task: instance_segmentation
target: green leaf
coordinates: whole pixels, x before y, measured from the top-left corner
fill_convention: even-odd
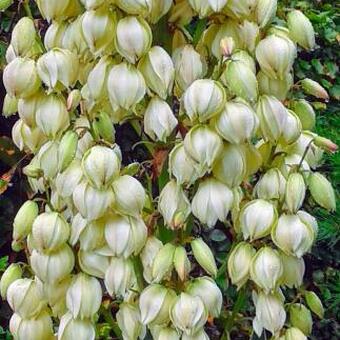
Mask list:
[[[1,257],[0,260],[0,271],[4,271],[8,265],[8,256],[3,256],[5,257]]]

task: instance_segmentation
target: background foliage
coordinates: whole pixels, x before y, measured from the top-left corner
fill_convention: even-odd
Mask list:
[[[301,52],[295,66],[295,72],[296,80],[308,77],[320,82],[329,91],[331,98],[326,108],[323,103],[315,102],[313,104],[317,112],[317,133],[331,139],[340,146],[340,86],[339,67],[337,63],[340,59],[340,39],[339,26],[340,12],[335,1],[310,1],[280,0],[279,5],[279,18],[284,17],[291,7],[302,9],[312,22],[316,31],[319,48],[312,53]],[[306,259],[307,266],[306,287],[319,293],[324,303],[326,311],[325,319],[320,321],[315,320],[312,339],[327,339],[334,340],[340,338],[340,275],[339,267],[340,259],[340,211],[330,214],[321,209],[313,209],[313,213],[318,218],[320,227],[318,239],[312,253]],[[15,213],[29,195],[29,191],[20,170],[26,161],[10,141],[11,128],[15,119],[11,118],[0,117],[0,273],[4,270],[9,262],[20,261],[22,255],[11,251],[11,226]],[[243,311],[249,310],[250,306],[245,305],[247,300],[243,294],[236,298],[235,288],[228,286],[225,277],[225,263],[226,255],[230,248],[230,236],[224,227],[208,233],[203,236],[215,250],[217,258],[220,262],[220,268],[218,280],[219,285],[223,289],[228,307],[234,308],[233,318],[237,319]],[[26,13],[22,1],[14,1],[13,5],[0,15],[0,79],[5,62],[5,53],[10,37],[10,33],[17,20]],[[339,204],[340,180],[340,153],[326,156],[322,171],[326,173],[336,188]],[[6,330],[10,312],[6,304],[2,303],[0,309],[0,339],[11,339]],[[125,134],[126,145],[121,145],[126,156],[137,138],[131,130],[131,132],[127,139]],[[194,37],[201,33],[201,26],[199,21],[187,29],[192,32]],[[44,29],[44,22],[38,16],[34,15],[42,32]],[[4,89],[0,80],[0,108],[4,97]],[[232,334],[233,339],[244,339],[240,332],[236,331]],[[32,2],[31,9],[35,15],[36,10]],[[134,159],[138,156],[130,154],[130,158]],[[225,319],[226,327],[230,320]],[[141,150],[141,156],[146,154]],[[238,327],[242,327],[241,321]],[[215,333],[212,328],[211,334]]]

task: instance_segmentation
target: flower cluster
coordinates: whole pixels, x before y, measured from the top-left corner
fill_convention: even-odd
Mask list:
[[[10,330],[16,339],[94,340],[98,332],[96,325],[100,317],[107,314],[114,332],[128,340],[143,338],[148,331],[154,339],[209,339],[204,326],[220,316],[223,303],[222,293],[214,280],[218,274],[217,262],[207,241],[192,229],[192,220],[204,229],[211,229],[223,222],[234,237],[232,250],[225,261],[229,279],[241,291],[246,286],[252,289],[256,314],[253,320],[253,330],[260,337],[264,330],[281,339],[305,339],[312,331],[311,311],[322,318],[323,306],[315,293],[301,289],[305,268],[303,256],[310,251],[318,232],[317,220],[304,209],[305,198],[329,210],[335,210],[335,194],[329,181],[318,170],[324,150],[333,151],[337,148],[332,142],[313,133],[315,115],[312,105],[304,99],[295,99],[294,89],[302,89],[306,95],[327,101],[328,93],[310,78],[294,84],[293,64],[299,47],[310,51],[316,47],[313,27],[303,13],[294,9],[288,13],[286,25],[272,25],[276,12],[277,0],[36,0],[37,6],[49,25],[43,39],[38,35],[33,18],[23,17],[14,28],[3,77],[7,92],[3,110],[6,115],[18,113],[19,118],[13,128],[13,140],[19,149],[30,155],[30,163],[23,169],[33,192],[44,200],[32,198],[19,209],[13,224],[13,250],[26,250],[30,271],[13,263],[2,276],[1,293],[14,312],[10,322]],[[131,123],[149,146],[153,157],[161,151],[167,158],[169,181],[158,188],[153,177],[135,163],[125,164],[121,150],[115,139],[115,125]],[[186,28],[195,18],[206,25],[200,37],[193,39]],[[287,301],[284,292],[287,287],[296,291],[306,304]],[[162,238],[159,227],[168,228],[170,238]]]

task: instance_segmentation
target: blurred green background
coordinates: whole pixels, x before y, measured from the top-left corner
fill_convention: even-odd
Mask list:
[[[300,1],[280,0],[279,5],[278,17],[284,17],[291,7],[302,9],[311,20],[317,33],[317,42],[320,47],[312,53],[301,52],[295,66],[295,72],[296,80],[308,77],[320,82],[330,93],[331,99],[327,106],[317,102],[313,103],[317,113],[317,133],[330,139],[340,146],[340,81],[339,72],[340,50],[339,46],[340,40],[339,24],[340,14],[340,3],[336,1]],[[340,273],[339,269],[340,259],[340,211],[331,214],[318,208],[313,210],[313,214],[318,218],[320,229],[318,239],[312,253],[306,257],[307,270],[306,277],[306,288],[317,292],[324,302],[326,313],[325,320],[315,320],[312,339],[328,339],[333,340],[340,339]],[[22,203],[29,195],[24,177],[21,172],[22,167],[20,161],[23,156],[10,141],[11,129],[17,117],[11,117],[7,118],[0,116],[0,274],[6,267],[8,263],[21,260],[21,254],[17,254],[11,251],[11,224],[16,212]],[[10,33],[17,20],[26,14],[21,1],[16,1],[4,12],[0,13],[0,76],[2,80],[2,70],[5,64],[5,54],[10,38]],[[336,189],[339,204],[340,180],[340,152],[333,155],[326,155],[321,171],[325,173],[331,180]],[[11,339],[6,329],[9,317],[11,313],[5,303],[0,303],[0,339]],[[227,237],[218,230],[208,235],[212,244],[216,244],[216,252],[219,253],[219,242],[226,243]],[[40,19],[32,1],[31,8],[39,26],[44,31],[44,22]],[[5,93],[1,80],[0,82],[0,109]],[[226,286],[226,291],[231,305],[235,302],[232,298],[234,292],[229,292]],[[222,247],[220,255],[225,257],[226,247]],[[235,339],[245,338],[235,334]],[[199,29],[200,25],[194,25]]]

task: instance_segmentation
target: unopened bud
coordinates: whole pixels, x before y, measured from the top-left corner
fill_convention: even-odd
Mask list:
[[[310,21],[301,11],[297,10],[292,10],[294,11],[289,12],[287,18],[287,22],[290,33],[291,38],[305,49],[310,50],[314,49],[315,45],[315,34],[313,26]]]
[[[329,100],[329,96],[326,90],[317,82],[311,79],[306,78],[306,79],[301,80],[301,84],[302,88],[306,94],[311,95],[317,98],[327,101]]]
[[[326,209],[330,211],[336,211],[336,202],[335,193],[333,188],[331,184],[326,178],[326,177],[319,173],[315,172],[310,175],[308,179],[308,187],[313,198],[317,204]]]
[[[68,313],[62,316],[60,320],[60,324],[58,330],[58,340],[71,340],[76,338],[83,339],[94,340],[96,333],[95,328],[91,321],[86,319],[82,320],[78,318],[73,318],[72,313],[68,312]]]
[[[191,246],[193,253],[194,256],[196,260],[205,271],[209,274],[214,277],[217,275],[217,268],[214,256],[211,250],[207,244],[200,238],[196,239],[191,242]]]
[[[31,231],[33,223],[39,212],[39,208],[37,203],[28,199],[21,207],[17,213],[14,219],[13,226],[13,239],[17,240],[21,240],[25,238]]]
[[[258,2],[257,0],[256,11],[256,20],[260,27],[263,28],[269,24],[275,16],[277,9],[277,0],[259,0]]]
[[[320,299],[314,292],[310,291],[306,291],[305,294],[305,299],[308,306],[311,310],[313,312],[321,319],[323,319],[324,315],[324,308]]]
[[[67,131],[62,138],[59,145],[58,153],[59,171],[62,172],[70,165],[73,160],[75,156],[78,143],[78,136],[75,132],[71,131]]]
[[[93,127],[97,135],[98,135],[106,141],[110,143],[114,143],[115,139],[115,131],[112,120],[109,115],[105,112],[101,112],[95,119],[93,123]]]
[[[224,58],[229,58],[232,54],[234,50],[235,46],[235,42],[233,38],[231,37],[225,37],[220,41],[220,45],[222,56],[226,57]]]
[[[159,282],[164,278],[164,276],[172,271],[173,265],[174,256],[176,249],[176,247],[170,243],[167,243],[160,249],[155,258],[153,264],[152,271],[152,275],[154,279],[153,281],[158,283]]]
[[[326,138],[318,136],[314,137],[313,143],[317,146],[329,152],[334,153],[338,150],[338,145]]]
[[[294,287],[299,288],[302,284],[305,271],[305,264],[303,258],[300,259],[294,256],[290,256],[285,254],[286,253],[281,253],[280,255],[283,265],[283,269],[282,284],[288,286],[286,287],[292,288]]]
[[[300,100],[293,101],[291,104],[291,108],[299,118],[301,122],[303,131],[304,130],[313,130],[315,125],[315,112],[311,104],[305,100],[304,99],[300,99]]]
[[[0,284],[0,291],[2,299],[5,300],[6,298],[8,287],[15,281],[19,279],[21,279],[23,272],[20,265],[16,263],[14,263],[9,266],[4,272],[1,277]]]
[[[295,327],[299,329],[307,336],[311,335],[313,322],[311,312],[304,305],[299,303],[295,303],[289,307],[289,311],[290,321],[293,327]]]
[[[175,251],[174,254],[173,263],[177,273],[179,277],[182,281],[184,281],[188,278],[190,270],[191,270],[191,264],[186,252],[185,248],[181,246],[177,246]]]

